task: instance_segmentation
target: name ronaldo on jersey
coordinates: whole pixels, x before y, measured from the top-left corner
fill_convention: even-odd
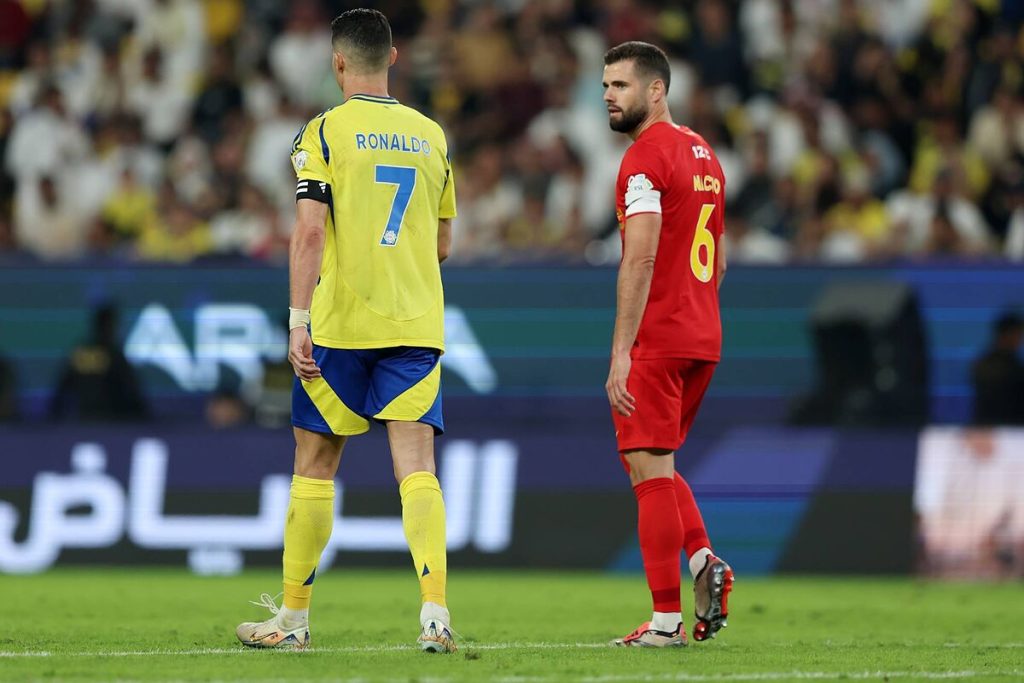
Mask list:
[[[408,136],[404,134],[388,133],[360,133],[355,133],[356,148],[360,150],[370,149],[375,150],[386,150],[413,153],[421,153],[426,156],[430,156],[431,148],[429,141],[413,136]]]

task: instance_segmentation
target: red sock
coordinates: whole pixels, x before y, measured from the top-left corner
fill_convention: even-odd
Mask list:
[[[674,477],[674,486],[675,496],[684,533],[682,544],[688,558],[703,547],[711,548],[711,546],[702,517],[689,485],[677,471]]]
[[[638,504],[638,524],[640,545],[646,576],[653,600],[654,612],[680,612],[680,553],[683,543],[683,529],[676,501],[675,486],[671,478],[655,478],[637,484],[634,489]]]

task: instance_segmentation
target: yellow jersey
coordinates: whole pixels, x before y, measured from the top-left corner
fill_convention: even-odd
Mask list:
[[[298,132],[290,156],[299,181],[297,197],[317,195],[330,206],[320,277],[311,303],[311,333],[314,344],[334,348],[362,349],[407,346],[444,349],[444,304],[437,250],[439,220],[456,216],[454,185],[445,134],[435,121],[389,97],[354,95],[345,102],[312,119]]]

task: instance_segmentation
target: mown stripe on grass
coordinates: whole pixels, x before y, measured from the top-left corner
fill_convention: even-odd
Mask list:
[[[560,683],[567,680],[576,683],[615,683],[631,681],[640,681],[653,683],[728,682],[796,680],[873,680],[888,681],[892,679],[931,680],[956,680],[983,677],[988,680],[994,677],[1017,678],[1024,674],[1024,670],[1012,670],[914,671],[807,671],[761,672],[726,674],[705,674],[681,672],[662,674],[613,674],[598,676],[577,676],[562,674],[546,676],[510,676],[489,678],[494,683]],[[359,676],[351,678],[330,678],[331,683],[367,683],[372,680],[378,683],[409,683],[409,676],[392,678]],[[467,678],[429,677],[416,677],[418,683],[459,683]],[[253,680],[249,678],[249,683],[280,683],[280,679]],[[118,683],[149,683],[141,680],[118,679]],[[232,681],[212,679],[206,683],[237,683]],[[163,683],[191,683],[184,679],[179,681],[169,679]]]
[[[903,678],[936,680],[999,676],[1014,677],[1021,675],[1022,670],[988,671],[981,672],[972,670],[956,671],[868,671],[852,672],[842,671],[832,672],[795,670],[786,672],[763,672],[724,674],[700,674],[681,672],[665,674],[616,675],[588,676],[572,679],[581,683],[615,683],[620,681],[681,682],[700,681],[749,681],[800,680],[880,680],[887,681],[893,678]],[[533,678],[521,677],[494,679],[502,683],[550,683],[560,677]]]

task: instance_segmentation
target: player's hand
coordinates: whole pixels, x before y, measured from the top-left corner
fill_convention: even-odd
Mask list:
[[[624,354],[613,354],[608,379],[606,383],[606,389],[611,407],[623,416],[629,417],[635,409],[635,399],[629,392],[627,388],[627,382],[631,368],[631,359],[628,353]]]
[[[289,334],[289,345],[288,358],[297,377],[304,381],[310,381],[319,377],[322,373],[312,357],[312,343],[307,327],[298,327],[291,330]]]

